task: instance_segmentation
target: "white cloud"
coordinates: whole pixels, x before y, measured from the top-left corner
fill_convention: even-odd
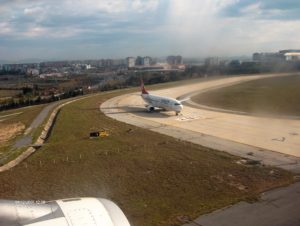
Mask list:
[[[264,13],[261,9],[260,4],[254,4],[242,9],[242,16],[238,17],[228,17],[220,16],[220,12],[227,6],[231,4],[235,4],[237,1],[204,0],[200,2],[196,0],[173,0],[169,10],[167,23],[165,27],[167,34],[165,38],[169,40],[168,48],[170,53],[174,49],[179,53],[190,56],[208,56],[219,55],[228,56],[244,54],[250,54],[255,51],[276,51],[283,48],[299,48],[300,44],[300,21],[269,20],[260,18],[259,15]],[[267,13],[280,14],[280,10],[272,10]]]
[[[159,1],[160,0],[149,0],[145,1],[141,0],[132,0],[131,5],[132,9],[141,12],[149,11],[149,10],[151,11],[156,9],[158,5]]]
[[[259,2],[252,4],[245,7],[240,10],[240,12],[244,15],[249,15],[253,17],[255,17],[262,14],[262,12],[261,3]]]
[[[144,55],[156,53],[157,55],[174,54],[181,54],[186,56],[231,55],[250,54],[255,51],[276,51],[282,48],[300,48],[300,20],[267,20],[265,15],[281,16],[285,9],[265,9],[261,3],[251,4],[241,9],[241,0],[117,0],[46,0],[40,1],[18,0],[9,2],[0,6],[1,13],[0,18],[0,37],[8,37],[21,43],[21,39],[37,40],[41,43],[45,40],[58,40],[59,44],[73,40],[88,45],[104,46],[107,51],[114,51],[117,56],[118,50],[136,52],[143,51]],[[234,12],[230,18],[221,13],[231,6],[239,13]],[[63,50],[65,46],[57,47]]]
[[[260,2],[256,2],[258,3],[251,4],[240,9],[240,12],[243,18],[247,17],[250,21],[250,19],[255,20],[262,20],[263,18],[267,18],[276,20],[276,18],[279,18],[283,16],[286,12],[285,10],[281,9],[268,9],[264,8],[262,3]]]
[[[168,36],[171,38],[169,47],[171,52],[174,49],[178,49],[177,52],[182,52],[187,55],[205,55],[212,51],[212,47],[220,38],[223,31],[222,25],[224,25],[224,21],[220,20],[217,15],[223,7],[234,2],[235,1],[202,0],[200,4],[198,0],[187,0],[183,1],[179,0],[173,0],[172,3],[173,3],[169,9],[168,18],[166,26]]]
[[[84,0],[69,0],[35,1],[21,0],[13,1],[7,3],[1,8],[10,14],[10,16],[0,16],[1,29],[0,34],[4,34],[19,38],[30,38],[45,37],[45,35],[53,37],[69,37],[74,36],[88,32],[94,33],[99,31],[106,33],[116,31],[118,32],[126,30],[130,32],[132,30],[140,30],[136,27],[119,28],[111,27],[113,23],[129,23],[133,15],[145,12],[153,11],[158,7],[159,0]],[[86,24],[84,25],[97,27],[99,30],[93,32],[92,27],[84,27],[83,25],[86,19],[93,18],[95,19],[91,22],[93,25]],[[64,24],[64,20],[68,21],[66,27],[62,27],[58,21],[57,23],[57,18],[61,18]],[[83,17],[83,22],[78,19]]]
[[[39,7],[25,8],[24,10],[24,14],[26,15],[30,15],[28,16],[39,14],[44,12],[43,8],[38,6]]]
[[[219,9],[222,9],[231,5],[233,5],[241,1],[239,0],[217,0],[216,3],[218,5]]]
[[[11,33],[12,32],[11,25],[10,27],[9,23],[5,22],[0,22],[0,35],[6,35]]]
[[[73,13],[87,15],[92,14],[97,12],[100,13],[102,12],[111,14],[131,12],[132,14],[137,13],[134,11],[143,12],[150,10],[155,10],[160,0],[112,0],[84,0],[86,1],[78,0],[66,0],[61,3],[65,6],[63,8],[68,10],[68,11]]]
[[[30,27],[24,32],[18,32],[18,35],[21,35],[25,37],[32,37],[30,38],[46,35],[47,33],[47,29],[42,27],[36,26],[32,26],[34,27]]]

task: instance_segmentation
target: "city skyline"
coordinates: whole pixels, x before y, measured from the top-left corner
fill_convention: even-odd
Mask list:
[[[85,1],[73,0],[45,0],[41,1],[19,0],[3,0],[0,5],[0,59],[14,61],[31,58],[48,59],[81,59],[104,58],[122,58],[139,55],[164,56],[175,54],[191,57],[222,56],[250,55],[254,52],[273,52],[279,49],[300,48],[300,3],[294,0],[282,1],[266,0],[262,1],[244,0],[205,0],[201,1],[191,0],[182,1],[178,0],[113,0],[89,0]]]

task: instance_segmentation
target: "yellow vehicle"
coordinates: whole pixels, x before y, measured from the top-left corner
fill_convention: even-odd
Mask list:
[[[109,136],[109,135],[108,131],[104,130],[105,131],[100,131],[99,134],[100,137],[105,137]]]
[[[90,135],[91,139],[93,137],[108,137],[109,136],[109,132],[106,130],[100,130],[102,131],[91,132]]]

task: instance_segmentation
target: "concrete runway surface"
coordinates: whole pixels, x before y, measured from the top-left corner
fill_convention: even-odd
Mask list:
[[[270,118],[216,111],[209,109],[193,108],[190,104],[184,106],[181,116],[176,116],[174,112],[160,112],[148,113],[145,108],[145,104],[140,96],[140,93],[134,93],[115,97],[103,103],[100,107],[103,112],[108,116],[120,121],[137,126],[149,129],[153,131],[165,134],[181,139],[219,150],[228,152],[235,155],[260,161],[265,164],[277,166],[296,172],[300,172],[300,120],[294,119]],[[277,76],[289,76],[273,74],[274,75],[260,75],[229,77],[214,80],[198,82],[193,84],[181,86],[155,91],[148,92],[158,95],[176,98],[181,97],[189,97],[197,93],[252,80]]]
[[[183,226],[233,226],[295,226],[300,225],[300,216],[299,212],[300,208],[300,181],[288,187],[276,189],[262,194],[260,202],[251,203],[241,202],[232,206],[201,216],[192,222]]]

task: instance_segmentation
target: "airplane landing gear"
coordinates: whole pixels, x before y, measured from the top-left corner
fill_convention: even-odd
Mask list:
[[[155,111],[155,108],[152,106],[147,106],[148,113],[149,112],[151,113]]]

